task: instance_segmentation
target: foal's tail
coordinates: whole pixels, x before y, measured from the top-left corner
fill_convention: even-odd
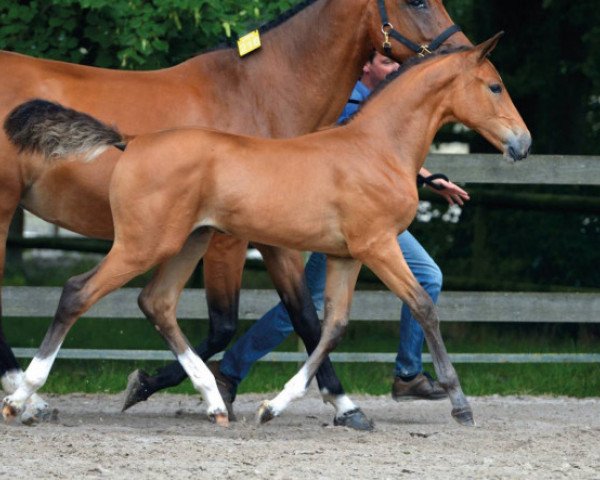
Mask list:
[[[126,137],[120,134],[117,130],[84,113],[64,107],[60,104],[38,99],[34,99],[21,104],[11,111],[4,123],[4,129],[10,141],[22,152],[41,153],[48,160],[77,155],[83,161],[91,161],[111,146],[124,150],[127,142],[131,137]]]

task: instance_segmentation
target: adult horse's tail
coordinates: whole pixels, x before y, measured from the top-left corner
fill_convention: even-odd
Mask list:
[[[42,154],[48,160],[62,158],[74,155],[84,161],[91,161],[111,146],[115,146],[123,150],[129,138],[123,136],[117,130],[84,113],[64,107],[59,104],[39,99],[34,99],[21,104],[11,111],[4,123],[4,129],[10,141],[22,151]]]

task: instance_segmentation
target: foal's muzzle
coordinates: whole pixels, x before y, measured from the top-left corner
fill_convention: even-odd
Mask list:
[[[505,144],[505,157],[511,161],[519,161],[525,159],[531,151],[532,139],[528,131],[520,134],[512,134],[507,140]]]

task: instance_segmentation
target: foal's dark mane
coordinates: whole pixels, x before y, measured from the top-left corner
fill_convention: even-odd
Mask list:
[[[344,125],[350,123],[371,100],[375,97],[391,83],[406,72],[416,66],[443,56],[446,56],[455,53],[472,50],[472,47],[464,46],[456,46],[458,47],[447,48],[443,48],[434,53],[424,57],[414,56],[403,62],[398,70],[388,75],[373,91],[366,100],[362,103],[357,111],[350,117],[339,124]]]

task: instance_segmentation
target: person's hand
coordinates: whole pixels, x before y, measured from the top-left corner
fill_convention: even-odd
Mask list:
[[[465,201],[471,200],[469,194],[464,190],[452,182],[441,179],[437,179],[432,182],[438,186],[443,188],[439,190],[429,187],[432,191],[444,197],[451,206],[457,204],[463,206]]]

